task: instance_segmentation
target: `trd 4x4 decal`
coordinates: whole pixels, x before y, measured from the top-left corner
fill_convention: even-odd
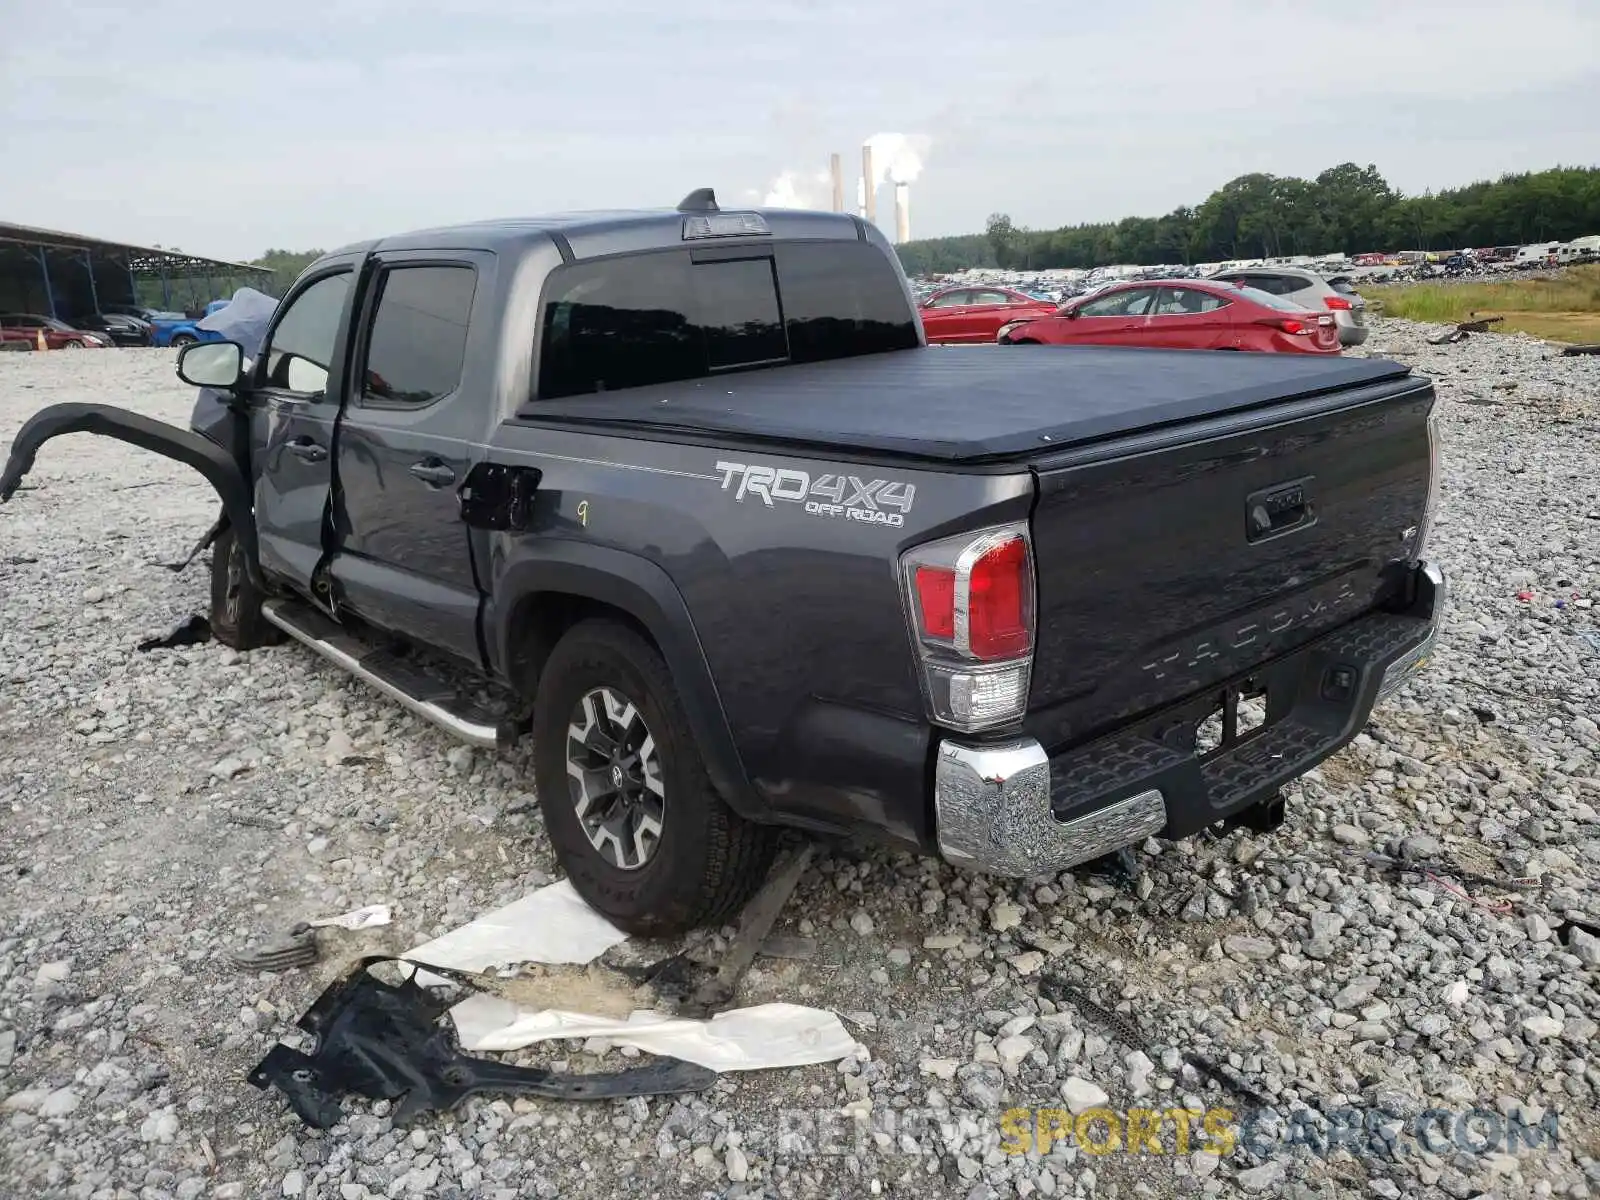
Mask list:
[[[900,527],[913,506],[915,485],[898,481],[875,479],[868,481],[853,475],[829,473],[814,478],[806,471],[755,464],[718,461],[715,468],[721,475],[722,491],[735,490],[735,502],[743,502],[747,496],[758,496],[769,508],[777,501],[801,503],[808,514]]]

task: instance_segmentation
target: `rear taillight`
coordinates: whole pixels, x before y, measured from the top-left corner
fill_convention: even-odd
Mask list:
[[[1266,320],[1264,323],[1291,335],[1314,336],[1320,327],[1331,327],[1336,323],[1331,315],[1312,316],[1308,314],[1305,318],[1277,318]]]
[[[1035,624],[1034,572],[1026,526],[1018,523],[933,542],[908,550],[901,558],[901,577],[923,675],[925,695],[934,721],[970,732],[1013,722],[1025,714],[1031,671]]]
[[[1348,299],[1341,296],[1333,295],[1325,298],[1325,305],[1329,310],[1344,311],[1349,311],[1353,309],[1353,303]]]

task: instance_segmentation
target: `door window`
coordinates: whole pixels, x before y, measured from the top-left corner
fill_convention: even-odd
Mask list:
[[[1155,288],[1135,288],[1098,297],[1083,304],[1078,310],[1079,315],[1085,317],[1121,317],[1142,316],[1148,311],[1155,294]]]
[[[1003,292],[991,290],[987,291],[980,291],[973,293],[971,303],[979,305],[993,305],[1008,304],[1013,302],[1013,297]]]
[[[464,361],[468,328],[477,275],[471,265],[396,266],[385,271],[379,282],[378,296],[367,346],[362,402],[369,404],[425,405],[454,391],[459,385]]]
[[[1227,301],[1210,293],[1191,288],[1162,288],[1160,292],[1155,312],[1159,316],[1175,316],[1192,315],[1212,312],[1225,306]]]
[[[928,307],[935,309],[964,306],[972,303],[971,292],[962,290],[946,293],[936,298]]]
[[[346,271],[319,279],[297,295],[288,305],[273,331],[263,355],[262,385],[310,395],[322,394],[326,389],[333,353],[351,283],[351,272]]]

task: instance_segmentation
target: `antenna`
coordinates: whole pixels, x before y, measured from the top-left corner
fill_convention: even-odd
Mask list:
[[[720,211],[712,187],[694,189],[677,205],[677,210],[681,212],[715,212]]]

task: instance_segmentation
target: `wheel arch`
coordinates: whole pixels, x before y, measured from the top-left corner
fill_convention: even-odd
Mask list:
[[[735,742],[699,636],[681,593],[663,568],[636,554],[572,541],[529,541],[514,545],[507,561],[497,574],[485,617],[485,640],[491,666],[524,696],[532,696],[544,664],[562,635],[582,620],[603,616],[634,628],[658,649],[666,663],[713,784],[737,814],[755,822],[769,820],[768,807],[751,784]]]

